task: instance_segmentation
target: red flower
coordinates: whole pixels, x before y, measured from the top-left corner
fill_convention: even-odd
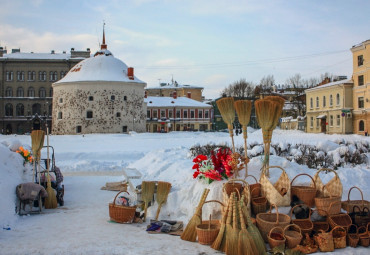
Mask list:
[[[195,158],[194,158],[193,162],[196,163],[198,163],[208,159],[207,156],[201,154],[199,155]]]
[[[200,173],[201,172],[197,171],[193,173],[193,177],[194,179],[197,178]]]

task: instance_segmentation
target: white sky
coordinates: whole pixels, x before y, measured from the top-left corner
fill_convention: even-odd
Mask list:
[[[240,78],[245,78],[249,81],[259,82],[263,76],[273,74],[277,83],[285,83],[286,79],[299,72],[303,78],[317,77],[326,72],[336,75],[352,76],[352,55],[350,50],[352,46],[370,38],[368,33],[370,25],[370,0],[352,0],[323,1],[319,0],[293,1],[201,0],[165,0],[161,1],[149,0],[107,0],[103,1],[89,0],[67,0],[61,1],[47,0],[20,0],[6,1],[2,0],[0,11],[0,45],[8,49],[21,48],[21,52],[32,52],[69,51],[72,47],[78,50],[89,48],[94,52],[98,49],[102,34],[103,19],[106,23],[106,40],[108,47],[116,57],[135,68],[135,75],[150,87],[158,85],[159,79],[163,82],[170,82],[172,76],[181,84],[191,84],[205,87],[204,93],[207,98],[218,97],[222,89]]]

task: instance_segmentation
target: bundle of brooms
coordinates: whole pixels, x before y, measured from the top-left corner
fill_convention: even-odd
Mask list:
[[[268,172],[269,163],[270,145],[273,131],[278,124],[281,116],[285,100],[278,96],[268,96],[263,99],[256,100],[255,104],[256,112],[258,123],[262,130],[263,135],[264,149],[264,155],[263,168],[266,169],[266,175],[269,176],[269,170]]]
[[[250,100],[239,100],[234,103],[234,105],[238,116],[239,122],[242,126],[244,143],[245,163],[245,177],[249,176],[248,175],[248,170],[247,166],[249,159],[248,160],[247,149],[247,127],[249,123],[250,119],[251,113],[252,104]]]

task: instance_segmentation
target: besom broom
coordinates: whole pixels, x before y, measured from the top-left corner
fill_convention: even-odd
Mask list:
[[[225,251],[227,255],[237,255],[238,253],[238,248],[239,232],[237,216],[236,200],[235,193],[232,194],[234,194],[232,200],[232,225],[231,229],[229,226],[229,229],[226,234],[226,246]]]
[[[199,203],[196,209],[195,213],[190,220],[180,238],[187,241],[195,242],[197,237],[196,227],[201,224],[202,220],[202,215],[201,217],[202,211],[202,207],[207,197],[210,190],[209,189],[205,189],[202,195]]]
[[[35,182],[35,176],[36,164],[40,159],[39,153],[42,147],[43,147],[44,141],[45,132],[42,130],[33,130],[31,133],[32,151],[34,157],[33,164],[33,182]],[[40,175],[38,175],[38,180],[36,180],[37,181],[40,183]]]
[[[149,202],[153,199],[156,183],[151,181],[143,181],[142,183],[141,192],[142,198],[144,202],[144,221],[146,221],[147,211],[149,204]]]
[[[231,201],[229,197],[227,208],[223,216],[220,228],[220,230],[215,240],[211,246],[211,248],[215,249],[216,250],[223,251],[225,250],[226,240],[226,236],[225,232],[226,228],[226,223],[228,216],[228,212],[231,205],[230,201]]]
[[[252,238],[247,230],[243,214],[240,203],[238,203],[239,214],[241,226],[241,229],[239,233],[238,246],[238,255],[251,255],[258,254],[258,251],[256,247]]]
[[[158,220],[159,215],[161,208],[164,203],[166,203],[168,195],[170,191],[171,187],[171,184],[172,183],[159,181],[157,187],[157,193],[156,200],[158,204],[158,208],[157,210],[155,219]]]
[[[235,149],[233,135],[233,123],[235,119],[235,115],[234,100],[232,97],[225,97],[216,101],[217,105],[218,108],[221,114],[223,120],[228,126],[229,134],[231,138],[232,144],[232,152],[235,152]]]
[[[236,111],[238,116],[239,122],[242,126],[244,143],[245,157],[245,176],[246,178],[248,174],[248,170],[247,166],[249,159],[248,160],[247,149],[247,127],[250,121],[251,112],[252,104],[250,100],[239,100],[234,103]]]
[[[52,209],[57,208],[57,202],[56,195],[54,190],[51,186],[50,174],[49,171],[50,167],[49,154],[49,130],[47,127],[47,186],[46,191],[48,195],[45,199],[45,208],[48,209]]]

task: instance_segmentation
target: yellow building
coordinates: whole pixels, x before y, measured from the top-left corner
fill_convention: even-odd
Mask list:
[[[353,91],[353,132],[356,134],[360,134],[364,135],[370,131],[370,39],[352,47],[351,49],[353,56],[353,78],[354,82]]]
[[[326,133],[330,134],[337,133],[345,134],[353,132],[352,121],[352,96],[353,80],[341,80],[339,81],[333,82],[305,90],[306,96],[306,107],[307,125],[306,129],[308,133]]]
[[[177,97],[187,97],[194,100],[202,102],[204,98],[203,97],[202,93],[204,88],[202,87],[191,85],[183,85],[179,84],[175,81],[170,84],[171,83],[161,83],[159,87],[147,87],[146,90],[146,94],[147,96],[158,97],[173,97],[174,92],[176,92]]]

